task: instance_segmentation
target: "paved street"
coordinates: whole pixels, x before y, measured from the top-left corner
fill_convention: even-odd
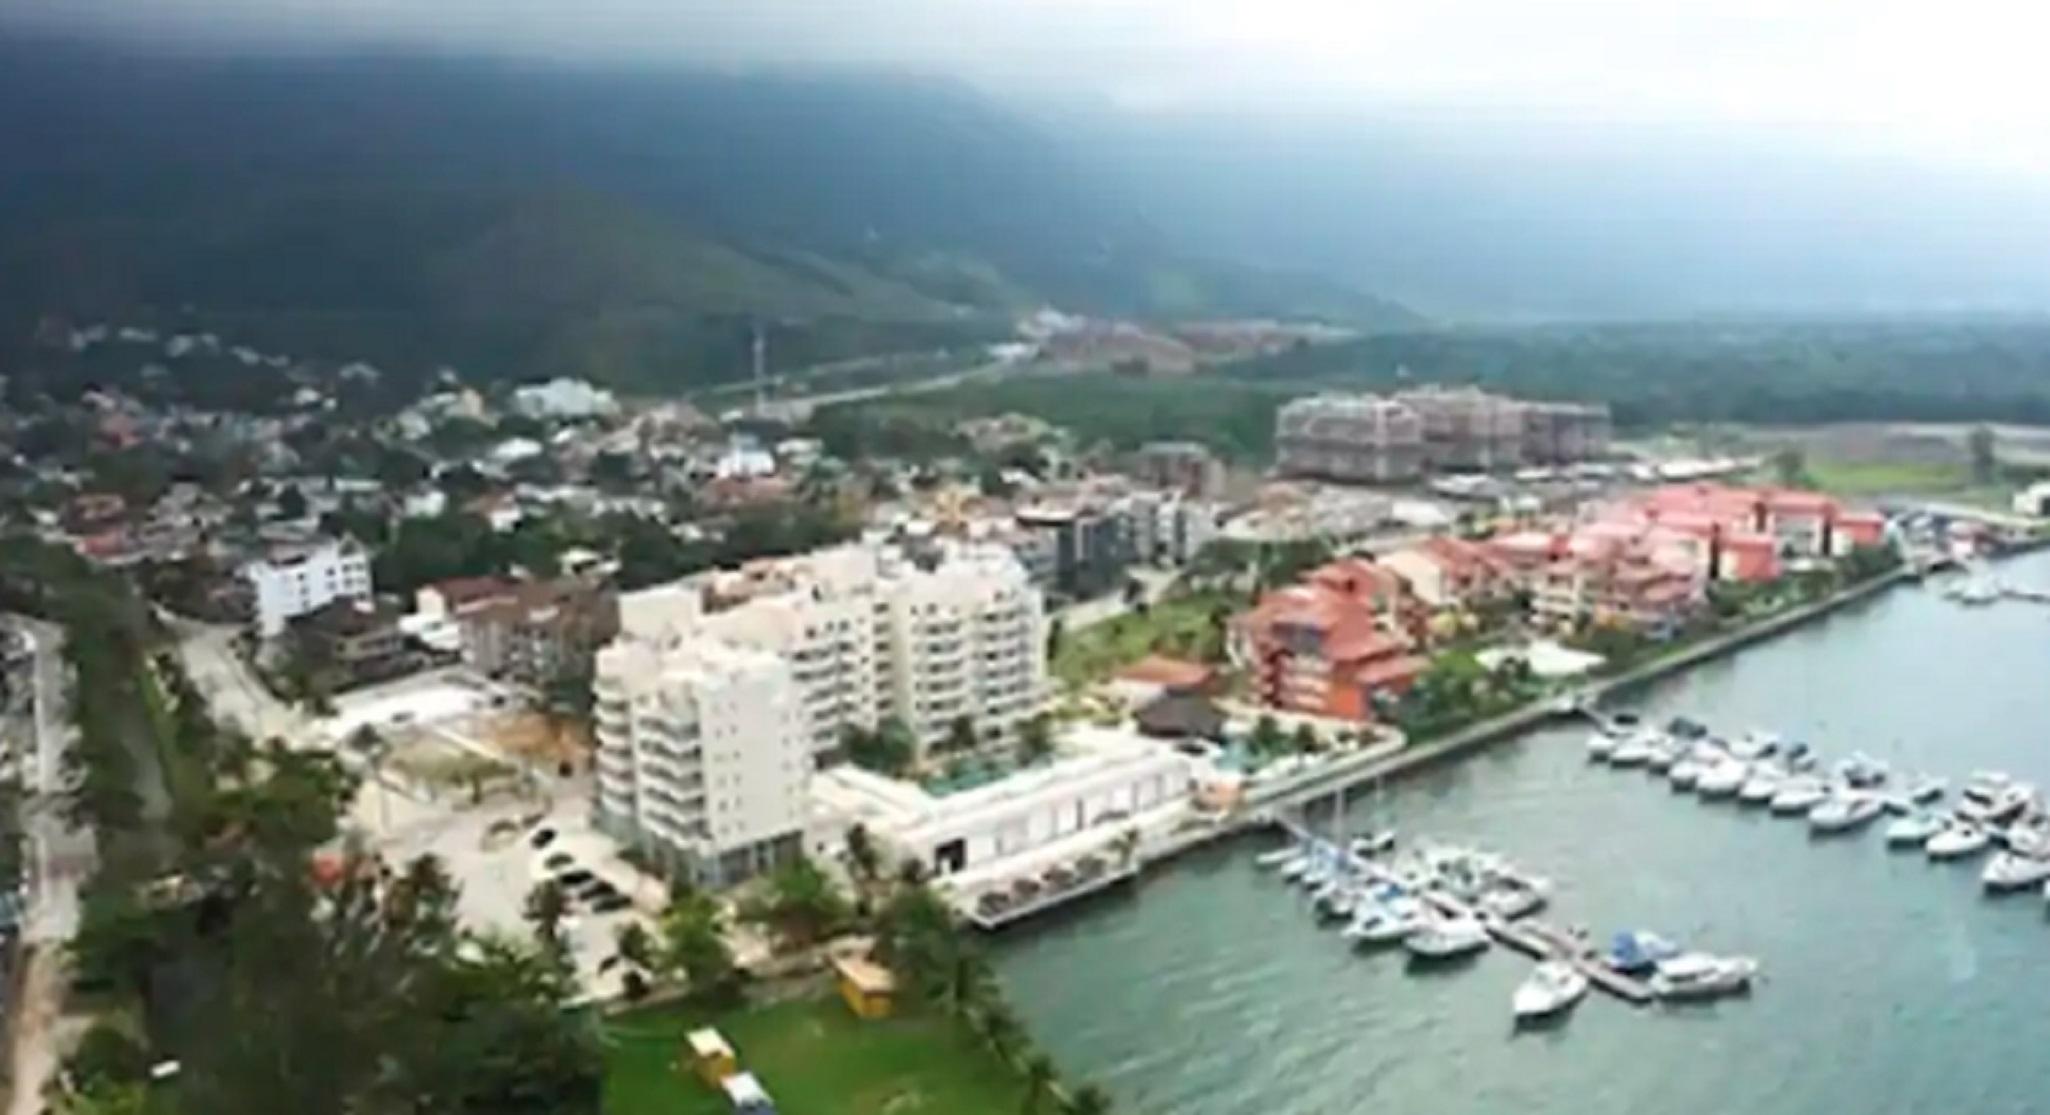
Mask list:
[[[233,642],[237,628],[225,625],[212,625],[164,614],[164,621],[177,638],[179,656],[189,678],[206,699],[217,717],[239,728],[260,742],[277,735],[296,745],[303,744],[312,724],[302,713],[271,695],[252,675],[235,653]]]
[[[64,631],[52,625],[14,617],[11,622],[32,642],[31,748],[20,763],[24,792],[23,825],[28,844],[28,909],[23,931],[25,969],[15,1013],[11,1058],[9,1115],[35,1115],[43,1109],[42,1094],[82,1021],[63,1017],[63,999],[68,980],[63,947],[76,932],[79,918],[78,885],[94,869],[95,851],[92,832],[67,825],[60,807],[64,789],[64,752],[74,736],[65,700],[66,676],[62,656]]]

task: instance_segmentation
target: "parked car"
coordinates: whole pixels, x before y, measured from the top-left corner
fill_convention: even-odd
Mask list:
[[[632,904],[625,896],[614,891],[591,902],[591,909],[596,913],[613,913],[627,908]]]
[[[565,852],[556,852],[548,855],[544,861],[544,865],[552,871],[559,871],[571,867],[574,863],[574,858]]]
[[[556,880],[561,886],[573,890],[583,886],[595,880],[595,876],[587,869],[576,868],[556,874]]]
[[[536,849],[543,849],[550,845],[557,837],[556,831],[549,827],[542,827],[534,831],[529,837],[529,844]]]

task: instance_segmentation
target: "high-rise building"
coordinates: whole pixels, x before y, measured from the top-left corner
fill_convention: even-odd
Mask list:
[[[850,545],[691,579],[625,596],[621,603],[622,631],[628,637],[720,642],[776,654],[788,662],[800,697],[802,722],[815,752],[836,748],[846,728],[872,729],[891,717],[904,722],[923,747],[941,742],[964,717],[982,742],[1012,740],[1020,724],[1038,711],[1045,683],[1045,624],[1040,593],[1010,548],[1001,545],[933,542],[916,549],[890,545]]]
[[[1291,401],[1277,410],[1275,439],[1278,467],[1283,473],[1341,481],[1371,483],[1400,483],[1418,478],[1424,466],[1424,433],[1422,420],[1414,410],[1388,398],[1370,395],[1320,395]]]
[[[1193,441],[1156,441],[1143,446],[1132,456],[1131,474],[1144,485],[1174,490],[1193,497],[1214,497],[1222,492],[1224,484],[1224,470],[1222,464],[1206,446]]]
[[[1488,471],[1517,468],[1524,460],[1524,404],[1471,387],[1455,388],[1429,385],[1397,393],[1393,399],[1417,413],[1423,425],[1425,466],[1435,471]]]
[[[800,693],[788,663],[776,655],[711,640],[686,641],[627,636],[599,652],[595,685],[597,826],[680,875],[706,886],[724,886],[789,862],[802,853],[812,757]]]

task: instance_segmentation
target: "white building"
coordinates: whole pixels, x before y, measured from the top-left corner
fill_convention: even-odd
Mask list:
[[[802,852],[808,805],[806,790],[812,762],[800,697],[787,663],[776,655],[706,640],[684,642],[660,637],[623,637],[598,653],[596,667],[597,779],[596,826],[702,885],[724,886],[790,861]]]
[[[369,555],[351,542],[325,542],[273,555],[270,559],[248,563],[241,572],[251,584],[254,592],[257,633],[267,638],[281,634],[290,620],[316,610],[337,599],[363,599],[372,595]]]
[[[1192,808],[1196,772],[1191,760],[1171,747],[1122,732],[1084,726],[1069,733],[1074,752],[1050,764],[1021,771],[987,785],[943,795],[844,764],[817,774],[810,795],[820,810],[845,827],[860,823],[894,859],[917,861],[932,875],[965,892],[1034,872],[1056,862],[1103,851],[1132,831],[1159,832],[1170,828]]]
[[[1223,518],[1223,506],[1211,501],[1188,497],[1176,492],[1142,492],[1129,496],[1134,556],[1140,562],[1161,567],[1175,567],[1187,564],[1202,548],[1219,535]]]
[[[899,718],[926,747],[944,740],[957,720],[966,717],[983,743],[1007,740],[1039,709],[1045,684],[1045,623],[1041,595],[1012,551],[999,545],[931,545],[919,561],[896,546],[864,544],[838,547],[733,572],[712,574],[622,597],[622,630],[629,635],[723,642],[778,654],[790,662],[815,750],[835,748],[847,727],[873,728],[887,718]]]
[[[617,412],[618,404],[612,393],[581,380],[568,378],[556,378],[545,383],[520,386],[514,390],[512,402],[515,409],[528,417],[574,419],[606,416]]]

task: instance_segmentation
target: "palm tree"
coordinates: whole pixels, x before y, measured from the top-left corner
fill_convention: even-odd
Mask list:
[[[551,878],[538,883],[529,893],[525,901],[524,916],[542,942],[551,946],[560,942],[562,923],[568,912],[568,898],[561,885]]]
[[[618,927],[615,933],[615,955],[621,962],[645,971],[652,968],[653,950],[653,940],[644,925],[637,921],[630,921]]]
[[[1000,998],[992,996],[991,1001],[986,1004],[977,1016],[979,1027],[984,1037],[999,1057],[1009,1061],[1024,1037],[1023,1026],[1013,1010]]]
[[[1087,1084],[1076,1090],[1071,1096],[1068,1103],[1069,1115],[1107,1115],[1112,1106],[1109,1095],[1099,1085]]]
[[[944,982],[941,988],[942,996],[950,1011],[960,1017],[967,1018],[986,1007],[993,993],[993,985],[989,965],[979,954],[957,944],[951,961],[944,975]]]
[[[850,870],[857,883],[865,887],[876,882],[880,868],[880,858],[870,833],[863,824],[857,823],[850,827],[845,836],[845,849]]]
[[[1042,1101],[1050,1095],[1054,1084],[1058,1078],[1057,1070],[1050,1058],[1044,1053],[1035,1053],[1028,1057],[1024,1065],[1025,1093],[1022,1115],[1035,1115]]]

